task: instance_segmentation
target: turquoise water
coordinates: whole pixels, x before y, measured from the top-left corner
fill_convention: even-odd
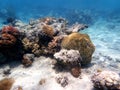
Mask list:
[[[5,21],[6,21],[6,18],[11,17],[22,20],[24,22],[28,23],[31,18],[38,19],[36,18],[49,16],[56,17],[61,17],[65,18],[69,21],[69,25],[70,25],[76,22],[83,23],[89,25],[89,28],[81,32],[89,34],[92,40],[96,47],[96,52],[100,52],[104,54],[110,55],[114,57],[119,57],[120,53],[120,10],[120,0],[1,0],[0,3],[0,27],[2,27],[3,26]]]

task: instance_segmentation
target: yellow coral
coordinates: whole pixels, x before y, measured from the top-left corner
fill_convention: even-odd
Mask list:
[[[77,33],[73,33],[69,35],[63,39],[62,44],[61,43],[62,48],[64,48],[69,50],[70,49],[79,50],[80,54],[82,58],[82,62],[80,63],[85,64],[87,64],[91,62],[92,55],[95,49],[95,48],[90,39],[88,35],[86,34]]]

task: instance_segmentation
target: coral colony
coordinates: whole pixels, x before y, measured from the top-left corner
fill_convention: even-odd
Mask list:
[[[67,72],[69,72],[74,76],[72,77],[78,78],[81,74],[82,73],[81,68],[86,65],[90,64],[91,60],[92,60],[92,56],[95,50],[95,46],[94,45],[90,39],[89,35],[80,33],[79,31],[89,27],[86,25],[77,23],[71,26],[68,26],[68,22],[64,19],[63,18],[59,18],[45,17],[47,18],[42,18],[35,20],[30,20],[29,24],[25,24],[18,20],[16,20],[9,25],[3,26],[3,27],[0,32],[0,64],[5,63],[9,61],[10,60],[18,60],[22,62],[22,63],[26,68],[31,66],[34,61],[34,58],[37,57],[43,56],[48,57],[55,59],[56,63],[54,65],[56,70],[57,66],[61,67],[58,69],[61,69]],[[102,71],[104,72],[99,72],[94,75],[93,75],[91,79],[95,87],[101,90],[120,90],[120,78],[118,74],[114,72],[108,71]],[[7,78],[6,78],[0,81],[0,90],[10,90],[11,87],[14,82],[14,80]],[[68,78],[66,77],[59,77],[57,80],[58,84],[59,83],[64,87],[69,84],[68,82]],[[40,82],[41,86],[44,81],[45,84],[45,80]],[[21,86],[20,88],[16,90],[22,90]]]

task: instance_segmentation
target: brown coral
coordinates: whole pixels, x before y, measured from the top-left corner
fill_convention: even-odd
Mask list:
[[[20,33],[19,32],[15,27],[11,26],[4,26],[2,29],[2,33],[6,33],[11,34],[14,36],[19,36]]]
[[[73,33],[69,35],[63,39],[62,44],[61,43],[62,48],[68,49],[69,50],[70,49],[79,50],[80,54],[82,58],[82,62],[81,63],[85,65],[91,62],[92,55],[95,49],[95,48],[90,39],[88,35],[86,34],[77,33]]]
[[[16,39],[15,37],[9,34],[5,34],[7,33],[3,34],[2,33],[0,40],[0,47],[9,47],[15,45],[17,40]]]
[[[6,78],[0,81],[0,90],[10,90],[14,82],[14,79],[10,78]]]
[[[54,31],[52,27],[48,25],[44,25],[42,29],[43,32],[50,37],[53,37],[54,33]]]

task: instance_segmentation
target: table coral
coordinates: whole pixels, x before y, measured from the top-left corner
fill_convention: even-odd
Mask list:
[[[82,58],[82,60],[81,64],[85,65],[91,62],[93,52],[95,51],[95,48],[88,35],[86,34],[77,33],[73,33],[69,35],[64,38],[61,45],[63,49],[64,48],[70,50],[70,49],[79,50],[79,52]]]

